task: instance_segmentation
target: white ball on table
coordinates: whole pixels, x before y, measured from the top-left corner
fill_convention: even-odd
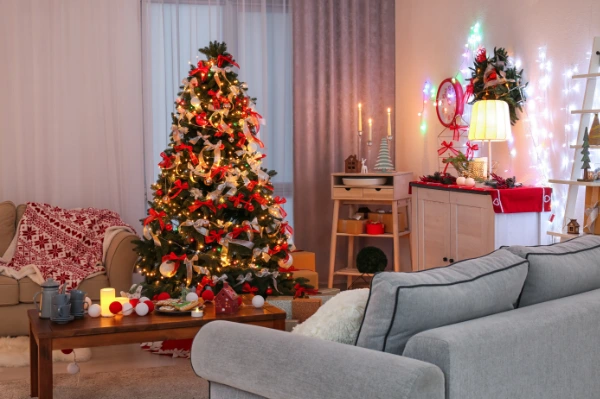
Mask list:
[[[264,306],[265,301],[263,297],[258,295],[255,295],[252,299],[252,305],[256,308],[260,308]]]
[[[143,316],[147,315],[149,311],[149,306],[144,303],[138,303],[135,308],[135,311],[138,316]]]
[[[144,296],[144,297],[139,298],[139,303],[143,303],[147,301],[151,301],[150,300],[149,298]]]
[[[456,179],[456,184],[460,186],[467,184],[465,183],[466,179],[466,178],[462,176]]]
[[[88,309],[88,315],[91,317],[99,317],[101,313],[101,306],[98,304],[92,304]]]
[[[197,294],[193,292],[191,292],[186,295],[186,301],[191,302],[198,300],[198,298],[199,298]]]
[[[131,315],[133,313],[134,309],[131,303],[127,302],[122,305],[122,314],[125,316]]]
[[[465,181],[465,185],[468,187],[474,187],[475,185],[475,180],[472,178],[467,178]]]

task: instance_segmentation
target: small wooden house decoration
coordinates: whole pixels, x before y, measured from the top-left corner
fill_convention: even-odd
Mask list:
[[[359,173],[360,171],[359,166],[359,162],[357,156],[354,154],[348,157],[345,161],[345,173]]]
[[[580,226],[576,219],[570,219],[570,221],[567,225],[567,233],[570,234],[577,234],[577,236],[580,232]]]
[[[225,282],[223,288],[219,292],[214,299],[215,309],[216,314],[233,314],[238,312],[239,308],[239,296],[227,282]]]

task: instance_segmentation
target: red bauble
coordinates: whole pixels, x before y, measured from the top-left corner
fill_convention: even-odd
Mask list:
[[[266,293],[268,295],[272,295],[273,291],[272,288],[268,287],[270,288],[267,288]]]
[[[157,299],[158,301],[158,294],[157,294],[153,296],[152,300],[156,301]]]
[[[160,189],[156,191],[156,195],[158,196],[162,196],[163,195],[163,191]]]
[[[207,290],[202,293],[202,299],[206,301],[212,301],[214,298],[214,292],[209,290]]]
[[[129,302],[132,306],[134,309],[139,302],[139,299],[135,298],[133,298],[129,300]]]
[[[109,309],[111,313],[115,314],[115,315],[122,311],[122,304],[116,300],[109,305]]]
[[[492,71],[488,76],[488,80],[493,80],[497,79],[497,73],[494,71]]]
[[[149,310],[148,313],[152,312],[154,310],[155,306],[153,302],[149,301],[145,301],[144,303],[148,306]]]
[[[73,351],[73,349],[62,349],[61,352],[66,355],[68,355],[72,353]]]
[[[173,226],[170,224],[166,224],[165,228],[166,228],[167,231],[171,231],[173,230]]]
[[[157,300],[164,300],[169,299],[171,298],[169,293],[165,292],[163,292],[159,294],[158,293]]]

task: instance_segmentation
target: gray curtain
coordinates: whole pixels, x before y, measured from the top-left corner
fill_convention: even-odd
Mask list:
[[[363,158],[366,153],[367,118],[373,117],[373,144],[368,164],[372,170],[382,136],[386,135],[387,107],[394,109],[395,55],[394,0],[302,0],[293,2],[294,100],[294,189],[295,241],[298,248],[315,252],[321,287],[327,282],[333,205],[330,187],[330,173],[343,172],[344,158],[357,152],[357,103],[363,103]],[[346,267],[346,239],[338,239],[338,267]],[[373,243],[380,247],[391,247],[391,240],[373,239]],[[346,209],[341,209],[341,216],[346,216]],[[336,281],[345,281],[344,277]]]

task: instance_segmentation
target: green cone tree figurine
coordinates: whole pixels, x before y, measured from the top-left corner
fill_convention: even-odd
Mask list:
[[[588,181],[588,171],[590,167],[589,146],[589,139],[588,130],[586,126],[584,133],[581,153],[582,155],[582,168],[584,172],[582,181]]]
[[[273,195],[273,186],[270,179],[276,173],[262,168],[261,161],[266,156],[259,151],[264,146],[257,136],[261,123],[261,116],[254,108],[256,99],[247,96],[247,85],[239,81],[234,69],[239,67],[223,43],[212,42],[208,47],[198,50],[207,57],[191,67],[189,76],[184,79],[175,103],[176,110],[173,114],[169,147],[161,153],[160,172],[156,183],[152,185],[154,195],[148,211],[148,216],[144,219],[143,240],[137,241],[138,267],[145,277],[144,294],[151,297],[162,292],[177,295],[196,285],[199,293],[209,285],[216,294],[226,282],[239,293],[250,292],[261,294],[293,294],[293,283],[289,273],[279,272],[281,266],[285,269],[291,265],[292,229],[285,220],[286,213],[282,207],[286,200]]]
[[[382,138],[379,152],[376,163],[373,169],[383,172],[390,172],[394,170],[394,167],[390,156],[388,144],[388,138]]]

